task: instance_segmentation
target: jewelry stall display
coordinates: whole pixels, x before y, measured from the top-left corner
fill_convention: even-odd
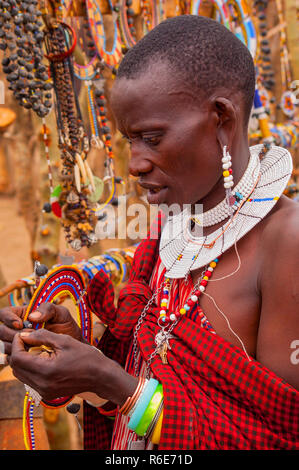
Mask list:
[[[280,0],[276,1],[279,24],[280,27],[277,33],[280,35],[280,64],[281,80],[283,92],[277,107],[281,108],[288,120],[288,122],[277,123],[274,111],[277,106],[272,106],[276,99],[274,95],[275,75],[271,61],[271,52],[269,38],[269,33],[267,23],[267,2],[260,0],[254,0],[254,7],[252,13],[257,19],[259,39],[258,52],[256,61],[257,73],[257,85],[254,102],[253,118],[257,118],[259,126],[250,132],[250,138],[262,141],[271,141],[277,145],[283,146],[290,149],[295,148],[297,142],[298,130],[297,125],[290,120],[295,117],[297,101],[295,94],[291,91],[292,85],[291,72],[287,47],[286,29],[282,11],[282,5]]]
[[[47,57],[50,63],[51,76],[53,79],[55,95],[55,108],[59,142],[58,146],[61,152],[61,161],[62,165],[61,176],[61,192],[57,195],[61,209],[61,219],[67,243],[76,251],[80,250],[82,246],[90,247],[97,239],[94,233],[95,221],[88,196],[92,191],[92,176],[87,160],[89,149],[89,140],[85,131],[78,99],[74,85],[74,71],[71,56],[76,44],[76,36],[72,27],[64,23],[58,21],[54,28],[45,34],[45,43],[47,51]]]
[[[91,279],[96,275],[98,271],[103,270],[109,277],[116,286],[128,280],[135,252],[138,245],[132,245],[132,246],[120,249],[118,248],[112,248],[105,251],[101,254],[88,259],[80,261],[69,266],[79,270],[84,279],[86,287]],[[32,298],[35,292],[35,273],[22,278],[0,289],[0,298],[7,295],[10,306],[18,306],[22,307],[28,305]],[[57,303],[63,302],[64,298],[62,295],[54,301]],[[64,265],[54,265],[52,269],[58,268]]]
[[[289,57],[289,53],[287,45],[287,38],[286,31],[285,20],[282,8],[282,4],[281,0],[276,0],[277,11],[279,23],[281,27],[280,30],[280,62],[281,66],[280,68],[281,74],[282,90],[282,94],[280,102],[280,106],[283,112],[287,118],[291,119],[295,116],[296,108],[296,104],[299,104],[295,94],[292,90],[292,76],[290,66]]]

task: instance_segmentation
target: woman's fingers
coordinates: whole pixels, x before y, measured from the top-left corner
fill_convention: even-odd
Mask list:
[[[36,322],[64,323],[69,320],[70,315],[68,310],[65,307],[56,305],[51,303],[44,303],[39,306],[37,310],[30,313],[28,317],[30,321]]]
[[[28,347],[35,347],[45,345],[56,351],[58,348],[55,338],[60,336],[43,329],[39,330],[35,330],[31,332],[23,332],[15,335],[12,345],[11,355],[9,360],[15,374],[16,371],[18,377],[26,372],[26,376],[37,375],[42,375],[48,371],[43,369],[45,359],[39,355],[30,354],[28,351]]]
[[[4,324],[1,324],[0,327],[0,339],[3,341],[7,341],[11,343],[12,342],[14,337],[17,332],[17,331],[13,329],[8,327]]]
[[[23,328],[23,323],[22,318],[24,314],[24,307],[5,307],[1,309],[0,310],[0,322],[2,322],[7,326],[14,329],[19,329],[19,330]]]
[[[1,324],[0,327],[0,338],[1,344],[4,349],[4,351],[0,351],[8,355],[12,354],[11,353],[11,348],[13,340],[15,335],[18,334],[18,330],[17,330],[10,328],[3,324]],[[33,331],[28,329],[24,329],[23,332],[28,332]]]
[[[49,331],[45,329],[40,329],[38,330],[34,330],[25,332],[21,332],[20,335],[22,342],[29,346],[39,346],[43,345],[50,346],[54,350],[61,348],[61,337],[66,335],[59,335],[55,333]]]

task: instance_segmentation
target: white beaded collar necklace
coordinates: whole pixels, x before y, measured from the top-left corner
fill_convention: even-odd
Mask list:
[[[250,148],[251,157],[247,168],[241,180],[232,191],[234,195],[238,192],[244,195],[241,208],[236,205],[236,212],[232,223],[227,222],[228,226],[224,232],[226,224],[207,236],[195,237],[190,231],[190,212],[186,209],[167,220],[162,231],[159,250],[161,260],[166,269],[168,278],[183,278],[191,271],[198,269],[206,265],[226,251],[245,235],[270,212],[285,189],[292,172],[292,159],[290,153],[284,148],[273,146],[259,163],[259,154],[264,145],[260,144]],[[217,220],[215,213],[216,208],[220,207],[219,213],[220,221],[225,220],[228,216],[221,207],[227,207],[225,199],[214,208],[204,214],[204,218],[212,210],[212,219]],[[215,241],[211,248],[206,247]]]
[[[257,152],[251,152],[248,164],[246,169],[242,177],[239,182],[232,190],[232,196],[236,196],[239,194],[241,194],[243,198],[247,198],[252,190],[260,172],[260,161],[259,156]],[[230,211],[225,198],[220,203],[213,208],[201,214],[196,216],[202,227],[207,227],[215,225],[220,222],[226,219],[230,216]],[[239,205],[240,204],[236,204],[232,206],[232,210],[236,211]]]

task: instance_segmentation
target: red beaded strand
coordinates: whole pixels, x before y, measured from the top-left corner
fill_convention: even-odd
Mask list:
[[[189,298],[181,308],[176,312],[168,313],[169,301],[169,295],[171,287],[171,282],[169,278],[165,276],[163,289],[163,293],[160,304],[161,309],[159,316],[159,321],[163,322],[165,325],[170,322],[172,323],[178,320],[182,316],[184,315],[199,301],[200,297],[204,291],[213,272],[216,267],[219,260],[220,259],[216,258],[210,263],[203,276],[197,288],[194,289]]]

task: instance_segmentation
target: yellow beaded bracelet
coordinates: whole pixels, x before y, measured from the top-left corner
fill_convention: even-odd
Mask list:
[[[151,439],[150,439],[152,443],[158,445],[160,442],[161,432],[163,420],[163,408],[162,411],[155,427],[152,435]]]

